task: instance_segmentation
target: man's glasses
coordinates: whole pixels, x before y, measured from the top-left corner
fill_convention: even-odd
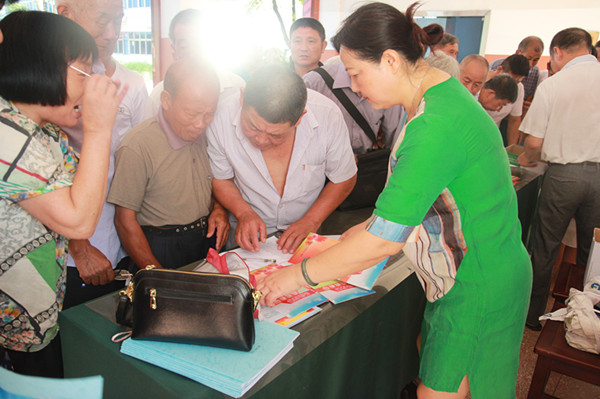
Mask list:
[[[68,67],[76,71],[81,73],[87,77],[91,77],[92,76],[88,73],[70,64],[69,63]]]

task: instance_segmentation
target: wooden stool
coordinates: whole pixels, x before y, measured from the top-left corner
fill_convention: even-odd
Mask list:
[[[534,347],[534,351],[538,356],[527,399],[550,398],[556,397],[546,394],[544,390],[551,371],[566,375],[596,385],[600,385],[600,356],[591,353],[578,350],[568,345],[565,338],[565,328],[563,322],[547,320]],[[570,287],[582,290],[585,267],[563,262],[560,267],[552,295],[556,298],[553,311],[565,306],[564,301],[568,296]]]
[[[542,330],[534,349],[538,357],[528,395],[528,399],[548,398],[556,398],[543,392],[546,385],[551,371],[566,375],[596,385],[600,385],[600,355],[596,355],[591,353],[578,350],[568,345],[565,339],[564,323],[555,321],[548,320]]]

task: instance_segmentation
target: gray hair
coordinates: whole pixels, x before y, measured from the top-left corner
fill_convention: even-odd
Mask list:
[[[535,46],[533,45],[539,44],[539,51],[537,52],[543,52],[544,48],[544,44],[541,38],[540,38],[536,36],[528,36],[525,38],[520,42],[518,46],[518,50],[521,52],[525,52],[531,46]]]
[[[457,60],[441,51],[434,51],[424,60],[431,66],[437,68],[449,74],[458,79],[460,75],[460,69],[459,64]]]
[[[446,45],[447,44],[458,44],[459,42],[458,38],[455,36],[449,33],[445,32],[442,37],[441,41],[439,43],[436,47],[442,47]]]
[[[467,56],[462,60],[460,64],[460,68],[462,68],[468,64],[472,62],[477,62],[484,66],[489,70],[489,62],[483,56],[476,54],[472,54]]]

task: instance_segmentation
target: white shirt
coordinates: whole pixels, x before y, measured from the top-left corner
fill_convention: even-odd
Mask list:
[[[334,183],[344,182],[354,176],[357,170],[345,123],[340,110],[333,102],[319,93],[308,90],[307,112],[302,118],[296,130],[295,140],[282,197],[274,185],[261,152],[248,141],[242,130],[240,123],[241,108],[240,95],[231,95],[220,104],[213,122],[207,131],[209,157],[214,177],[223,180],[232,178],[243,198],[263,220],[267,227],[267,233],[285,229],[298,220],[308,211],[320,194],[325,184],[326,177]],[[232,232],[238,222],[231,215]]]
[[[591,55],[578,56],[569,62],[557,73],[543,81],[538,88],[530,108],[520,126],[520,130],[535,137],[543,139],[541,159],[549,162],[562,164],[571,163],[578,163],[586,161],[600,162],[600,64],[596,58]]]
[[[494,111],[486,110],[486,111],[494,121],[498,127],[501,122],[507,115],[514,116],[521,116],[522,112],[524,97],[524,86],[520,81],[518,84],[518,94],[517,98],[515,102],[504,105],[499,111]]]
[[[220,85],[220,101],[232,94],[239,93],[239,89],[245,86],[245,81],[239,76],[231,72],[224,70],[218,70],[217,73]],[[164,87],[164,81],[160,81],[153,89],[149,97],[144,113],[145,119],[156,116],[161,105],[160,97]]]
[[[114,173],[114,154],[121,140],[130,129],[144,120],[144,110],[148,97],[146,86],[144,80],[139,74],[124,67],[116,61],[116,69],[111,79],[118,80],[123,84],[128,83],[129,88],[119,107],[112,133],[108,178],[107,195]],[[119,261],[124,255],[114,224],[115,209],[113,204],[105,202],[95,232],[89,240],[91,245],[95,247],[103,253],[111,263],[114,268]],[[80,153],[83,136],[83,130],[80,122],[76,128],[63,128],[69,138],[69,143],[76,151]],[[105,74],[104,65],[99,61],[93,65],[92,73]],[[70,254],[66,265],[72,267],[76,265]]]

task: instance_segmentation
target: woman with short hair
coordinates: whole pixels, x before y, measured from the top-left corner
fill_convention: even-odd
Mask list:
[[[446,73],[430,66],[423,60],[424,50],[439,41],[443,29],[438,25],[421,28],[413,21],[415,3],[404,14],[387,4],[373,3],[361,7],[346,19],[333,41],[351,78],[352,88],[376,108],[386,108],[399,104],[405,108],[409,119],[392,151],[387,185],[379,197],[372,218],[344,233],[341,243],[310,259],[268,275],[258,283],[265,304],[270,305],[279,297],[305,285],[339,278],[372,266],[402,249],[410,259],[425,290],[428,301],[422,326],[419,398],[465,398],[470,390],[473,398],[514,398],[520,346],[531,288],[532,271],[528,255],[521,241],[521,230],[517,215],[517,202],[506,153],[494,123],[468,91],[455,79]]]
[[[0,345],[7,350],[15,371],[24,374],[52,377],[63,377],[62,360],[57,321],[65,289],[65,264],[69,238],[88,238],[93,234],[106,194],[111,132],[118,106],[127,89],[118,92],[118,84],[105,77],[89,74],[92,63],[98,54],[94,40],[77,24],[61,16],[43,12],[15,12],[5,17],[0,23],[4,39],[0,45],[0,214]],[[66,136],[58,126],[75,126],[81,117],[85,133],[80,160],[69,146]]]

